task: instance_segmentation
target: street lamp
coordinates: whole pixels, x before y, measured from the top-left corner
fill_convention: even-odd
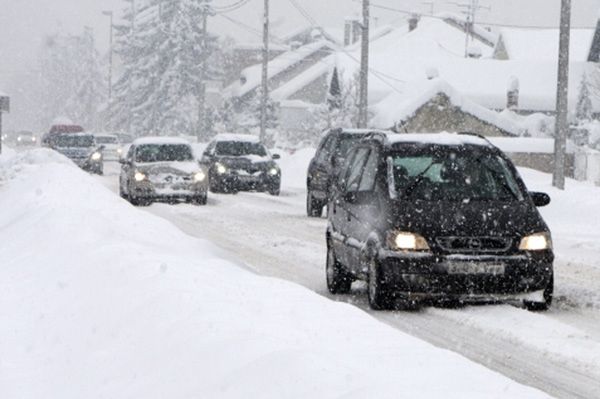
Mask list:
[[[109,17],[110,21],[109,40],[109,64],[108,85],[108,99],[109,104],[112,98],[112,79],[113,57],[113,11],[103,11],[102,14]]]

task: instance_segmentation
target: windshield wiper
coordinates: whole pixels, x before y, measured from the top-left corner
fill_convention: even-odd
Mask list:
[[[424,180],[424,175],[435,165],[436,161],[434,159],[424,170],[417,175],[415,177],[411,184],[409,184],[403,192],[402,198],[408,198],[410,195],[419,184]]]
[[[494,169],[488,165],[484,163],[481,157],[479,158],[475,158],[475,161],[491,172],[499,179],[501,184],[515,200],[519,201],[523,199],[519,197],[519,196],[512,188],[508,183],[505,176],[500,172]]]

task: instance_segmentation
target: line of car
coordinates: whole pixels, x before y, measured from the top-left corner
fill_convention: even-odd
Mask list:
[[[413,308],[425,303],[457,304],[471,302],[508,301],[521,303],[529,310],[547,310],[552,302],[554,279],[552,242],[550,232],[536,207],[547,205],[551,201],[547,194],[528,191],[518,172],[508,157],[482,136],[471,134],[399,134],[381,131],[334,129],[325,134],[309,167],[307,177],[307,214],[311,217],[321,217],[324,205],[328,209],[326,276],[328,290],[334,294],[348,293],[354,280],[366,281],[368,301],[372,309]]]

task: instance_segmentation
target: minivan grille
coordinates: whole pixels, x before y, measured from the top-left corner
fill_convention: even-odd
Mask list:
[[[509,249],[512,241],[510,238],[496,237],[440,237],[435,240],[442,250],[449,252],[503,252]]]

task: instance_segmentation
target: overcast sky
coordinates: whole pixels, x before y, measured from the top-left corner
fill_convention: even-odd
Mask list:
[[[14,87],[15,77],[28,70],[36,70],[36,54],[44,35],[60,31],[67,33],[80,33],[85,25],[93,27],[101,50],[107,50],[108,34],[108,18],[100,13],[107,9],[120,10],[128,4],[123,0],[0,0],[0,88]],[[482,10],[478,15],[478,20],[500,23],[535,25],[558,25],[560,0],[480,0],[480,4],[490,6],[492,11]],[[325,26],[342,27],[344,17],[358,12],[360,3],[355,0],[296,0],[319,23]],[[273,22],[276,33],[280,35],[301,25],[308,25],[308,21],[292,6],[289,0],[271,0]],[[577,26],[594,26],[600,4],[600,0],[573,0],[573,24]],[[243,29],[222,17],[210,18],[210,29],[219,34],[228,34],[242,41],[258,40],[259,36]],[[228,15],[259,30],[263,0],[251,0],[247,5]],[[425,5],[423,0],[372,0],[372,4],[425,12],[429,12],[429,5]],[[372,13],[379,23],[395,22],[403,18],[403,14],[379,9],[374,7]],[[436,11],[458,11],[457,7],[444,0],[434,0]],[[237,0],[214,0],[215,5],[233,4]]]

